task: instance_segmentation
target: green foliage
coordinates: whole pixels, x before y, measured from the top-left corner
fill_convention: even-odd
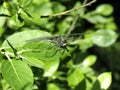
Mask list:
[[[115,32],[111,30],[100,30],[96,31],[96,32],[93,37],[93,42],[97,45],[103,47],[107,47],[113,44],[113,42],[114,44],[117,38],[117,36]]]
[[[108,72],[104,73],[98,76],[98,79],[101,84],[101,88],[103,89],[107,89],[111,83],[112,81],[111,76],[111,72]]]
[[[98,58],[94,55],[89,55],[91,56],[86,57],[82,64],[85,66],[90,66],[94,65],[97,59]]]
[[[71,12],[66,14],[64,11],[68,8],[76,8],[82,6],[82,2],[79,1],[73,4],[68,7],[64,5],[69,2],[73,2],[72,0],[66,1],[61,1],[39,0],[11,0],[9,1],[4,1],[2,6],[0,6],[0,13],[4,13],[8,17],[0,17],[0,38],[1,36],[0,45],[0,62],[1,66],[0,70],[2,75],[0,83],[1,85],[0,89],[9,90],[9,89],[22,90],[41,90],[39,89],[46,90],[104,90],[108,90],[112,82],[112,75],[111,77],[112,72],[108,72],[107,70],[102,73],[94,68],[93,68],[98,62],[98,56],[93,53],[89,53],[89,49],[97,47],[102,48],[106,48],[110,47],[115,44],[118,37],[117,33],[115,32],[117,28],[116,23],[115,25],[114,19],[111,15],[113,11],[113,7],[108,4],[104,4],[97,6],[95,10],[91,11],[87,11],[86,7],[79,8],[71,11]],[[55,41],[56,38],[49,39],[42,39],[36,40],[40,37],[46,37],[44,36],[51,37],[57,35],[63,36],[62,40],[64,39],[67,43],[66,47],[59,45],[61,41]],[[69,34],[71,34],[67,37],[64,37]],[[41,18],[43,17],[49,17],[47,18]],[[91,24],[90,28],[88,24]],[[87,26],[83,26],[86,24]]]
[[[95,13],[101,14],[105,16],[111,15],[113,12],[113,7],[111,5],[107,4],[103,4],[99,6],[98,6],[95,11],[97,12]]]
[[[1,68],[2,72],[2,74],[4,78],[14,89],[19,90],[20,90],[25,87],[25,88],[28,87],[26,88],[31,88],[31,87],[33,83],[33,74],[30,68],[27,64],[19,60],[13,60],[11,61],[3,61],[2,64]]]
[[[84,75],[83,74],[80,70],[79,68],[75,68],[75,70],[73,69],[74,70],[71,69],[68,73],[68,77],[67,78],[69,86],[73,88],[73,87],[77,86],[81,81],[82,83],[83,78],[84,80]],[[78,78],[78,76],[79,76],[79,77]]]

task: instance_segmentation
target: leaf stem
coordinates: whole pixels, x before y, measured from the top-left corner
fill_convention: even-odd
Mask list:
[[[40,16],[42,18],[46,18],[59,16],[67,14],[71,12],[79,9],[83,7],[89,6],[93,3],[97,1],[95,0],[90,1],[92,2],[87,3],[86,2],[86,0],[85,1],[84,3],[86,3],[86,4],[82,4],[84,5],[74,8],[73,8],[69,10],[55,14],[52,15]]]

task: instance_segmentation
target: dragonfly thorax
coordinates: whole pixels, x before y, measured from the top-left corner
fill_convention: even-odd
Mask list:
[[[63,48],[66,47],[67,43],[67,41],[61,37],[59,36],[60,37],[56,37],[55,40],[59,47]]]

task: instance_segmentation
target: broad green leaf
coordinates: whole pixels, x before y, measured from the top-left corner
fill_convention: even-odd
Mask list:
[[[41,40],[43,41],[34,42],[30,42],[26,43],[23,47],[24,53],[23,51],[22,56],[27,57],[31,57],[36,58],[42,60],[50,60],[59,59],[59,58],[64,50],[65,49],[59,48],[61,47],[55,46],[57,45],[53,43],[48,41],[49,40]]]
[[[18,10],[18,7],[16,3],[14,2],[15,3],[11,2],[6,2],[6,0],[3,4],[3,5],[5,9],[5,13],[6,11],[7,15],[11,15],[12,16],[16,14],[17,14]]]
[[[100,81],[101,88],[106,90],[106,88],[107,90],[112,82],[112,77],[111,72],[105,72],[101,74],[98,76],[99,83]]]
[[[98,80],[96,80],[92,86],[92,89],[90,90],[101,90],[100,84]]]
[[[65,10],[66,9],[65,6],[64,6],[61,4],[57,2],[53,2],[52,4],[53,12],[55,13],[59,13]]]
[[[88,90],[90,89],[86,89],[86,83],[85,79],[83,80],[76,86],[74,90]]]
[[[11,90],[13,89],[9,87],[11,86],[5,81],[7,80],[1,79],[0,78],[1,82],[2,86],[1,84],[2,88],[2,90]]]
[[[33,0],[33,3],[37,5],[39,5],[46,2],[49,2],[51,0]]]
[[[57,85],[53,83],[49,83],[47,86],[47,90],[61,90]]]
[[[109,22],[108,24],[107,22],[106,28],[109,29],[113,30],[117,30],[117,26],[115,22]]]
[[[45,35],[49,36],[50,34],[44,31],[38,30],[32,30],[28,31],[27,29],[27,31],[23,31],[18,33],[15,33],[7,38],[8,41],[15,47],[22,47],[26,42],[27,44],[26,40],[27,40],[39,37],[40,36],[45,36]],[[2,48],[9,48],[9,46],[6,41],[7,40],[5,40],[2,45]]]
[[[29,57],[25,58],[24,57],[25,62],[32,66],[44,69],[45,66],[43,61],[35,58]]]
[[[13,60],[11,61],[3,61],[1,68],[2,72],[2,74],[4,78],[10,85],[10,86],[16,90],[20,90],[26,88],[27,88],[31,89],[33,84],[34,79],[33,78],[33,74],[30,68],[29,66],[28,68],[28,65],[22,61],[18,60]]]
[[[5,17],[0,17],[0,27],[3,27],[5,23],[6,19]],[[1,12],[0,11],[0,13],[1,13]]]
[[[18,15],[17,15],[13,16],[13,17],[9,19],[8,24],[8,26],[14,29],[17,29],[23,26],[24,24],[23,19],[22,21],[20,20]]]
[[[45,66],[44,75],[42,76],[48,77],[53,75],[56,71],[57,70],[60,63],[61,62],[57,59],[52,58],[54,59],[52,60],[44,60]]]
[[[96,9],[96,11],[95,9],[96,13],[107,16],[113,13],[113,9],[112,5],[108,4],[101,4],[103,5],[99,5]]]
[[[33,0],[17,0],[19,3],[23,8],[26,7],[26,8],[31,4]]]
[[[90,56],[86,57],[82,63],[84,66],[91,66],[95,64],[97,57],[94,55],[88,55]]]
[[[107,47],[113,44],[113,42],[114,44],[117,38],[117,35],[114,31],[110,30],[99,30],[95,32],[92,38],[94,44],[95,44],[101,47]]]
[[[109,19],[104,17],[101,15],[94,15],[90,16],[86,18],[89,22],[94,24],[98,24],[102,23],[102,24],[107,22]]]
[[[33,15],[32,17],[29,13],[22,11],[21,10],[20,17],[26,22],[28,22],[34,20]]]
[[[52,5],[50,2],[45,2],[43,3],[39,4],[41,5],[35,6],[34,5],[30,8],[32,8],[32,12],[34,13],[30,13],[36,17],[39,17],[41,15],[49,15],[53,14],[52,7],[51,9]],[[31,9],[29,9],[29,12],[31,12]],[[37,8],[37,9],[36,10],[36,8]]]
[[[91,38],[86,39],[80,40],[79,41],[79,49],[83,51],[84,52],[89,48],[93,46],[93,42],[92,42]]]
[[[82,81],[84,78],[83,72],[80,72],[82,71],[78,68],[74,68],[76,69],[71,69],[68,73],[67,79],[69,86],[73,88],[79,84],[81,81],[82,83]]]
[[[80,67],[79,67],[82,72],[86,75],[91,75],[89,76],[94,75],[94,72],[92,68],[83,66],[82,64]]]

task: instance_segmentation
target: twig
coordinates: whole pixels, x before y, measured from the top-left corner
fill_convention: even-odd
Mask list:
[[[79,15],[77,15],[71,25],[71,26],[68,31],[66,35],[67,35],[67,38],[73,30],[74,30],[76,22],[77,22]]]
[[[40,15],[41,18],[54,17],[64,15],[76,10],[77,10],[83,7],[89,6],[93,3],[97,1],[96,0],[92,0],[92,1],[86,4],[84,4],[81,6],[74,8],[71,9],[63,12],[51,15],[41,16]],[[86,3],[86,0],[85,1]]]
[[[84,6],[87,2],[87,0],[84,0],[83,4]]]
[[[74,30],[76,22],[77,22],[79,15],[79,13],[75,18],[71,25],[71,27],[69,29],[67,33],[67,38],[73,30]],[[84,6],[87,2],[87,0],[84,0],[83,4]]]

